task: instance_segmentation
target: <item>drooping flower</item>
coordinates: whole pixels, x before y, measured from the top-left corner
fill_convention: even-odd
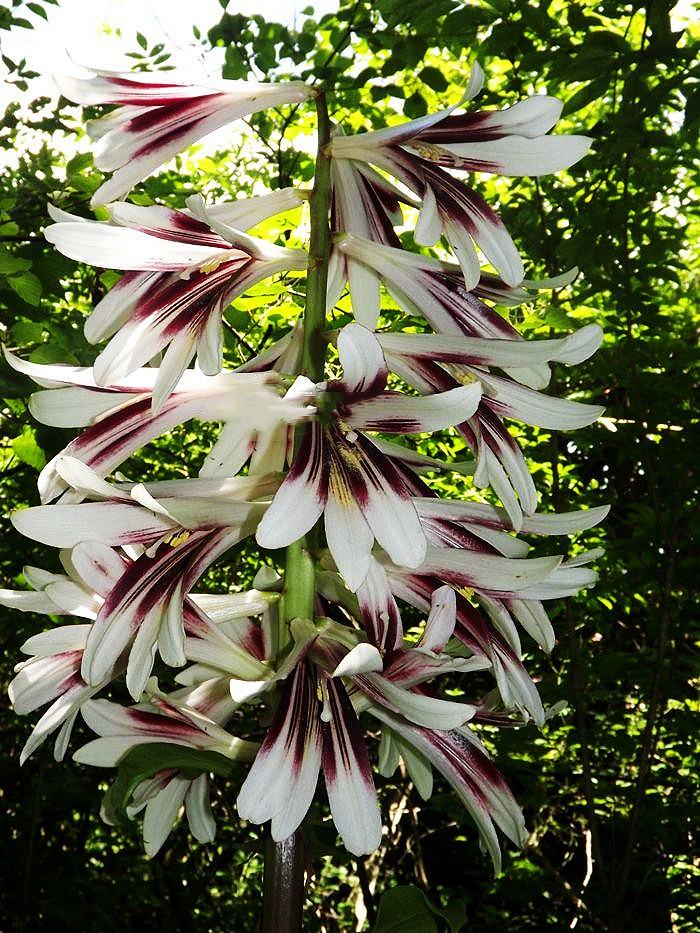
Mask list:
[[[57,627],[29,638],[20,649],[32,657],[16,666],[16,675],[9,687],[9,695],[16,712],[24,714],[51,702],[27,740],[20,757],[21,764],[55,729],[60,729],[54,748],[55,760],[63,760],[79,708],[124,670],[120,659],[116,659],[101,679],[89,685],[80,674],[85,646],[92,626],[89,622]],[[59,556],[67,574],[56,574],[34,567],[24,567],[24,578],[34,587],[33,591],[0,590],[0,604],[23,611],[75,616],[92,621],[96,618],[106,594],[120,577],[125,565],[121,557],[107,545],[92,543],[61,550]]]
[[[415,233],[416,242],[425,246],[434,246],[442,233],[446,236],[462,268],[467,288],[473,287],[479,280],[480,264],[474,245],[479,247],[508,284],[517,285],[524,276],[522,260],[501,219],[470,186],[442,168],[507,175],[539,175],[558,171],[578,161],[590,147],[591,139],[581,136],[547,136],[561,114],[562,104],[555,98],[542,95],[531,97],[504,110],[484,111],[455,115],[454,108],[389,128],[352,136],[336,135],[330,144],[333,158],[370,163],[394,176],[409,187],[423,201]],[[483,81],[483,71],[475,63],[463,102],[479,94]]]
[[[335,234],[350,233],[377,243],[400,248],[400,242],[394,228],[402,222],[401,203],[408,199],[369,165],[348,159],[333,159],[331,163],[331,231]],[[328,272],[327,303],[329,307],[334,306],[347,280],[350,288],[355,319],[370,330],[375,330],[380,310],[380,296],[379,277],[371,267],[355,259],[332,244]]]
[[[251,760],[256,750],[255,744],[236,738],[221,726],[232,710],[230,700],[222,704],[218,685],[203,684],[193,690],[188,688],[164,696],[152,684],[147,700],[129,709],[107,701],[92,701],[85,704],[81,712],[86,722],[99,736],[74,753],[75,761],[95,766],[113,766],[139,745],[165,743],[175,747],[215,753],[225,759],[241,761]],[[150,858],[159,851],[184,807],[191,831],[197,840],[204,843],[213,841],[216,828],[209,801],[209,772],[212,762],[208,759],[200,765],[201,773],[196,773],[195,759],[191,760],[189,768],[169,767],[158,769],[137,784],[131,793],[131,803],[126,805],[126,814],[130,819],[145,809],[143,832],[146,853]],[[108,792],[102,814],[108,822],[115,822],[111,798]]]
[[[68,444],[61,453],[81,461],[105,477],[139,448],[176,425],[193,418],[225,422],[219,438],[206,459],[202,471],[203,476],[235,475],[255,450],[258,438],[274,432],[277,427],[308,418],[314,412],[302,387],[298,394],[290,389],[283,399],[279,393],[280,380],[276,373],[239,373],[227,371],[209,378],[197,370],[186,370],[158,413],[153,413],[152,394],[159,377],[157,368],[143,368],[110,386],[97,386],[91,369],[55,364],[34,364],[5,352],[12,366],[46,388],[30,397],[30,411],[39,422],[62,427],[87,427],[79,436]],[[42,502],[50,501],[66,490],[66,484],[57,471],[55,457],[42,470],[38,483]]]
[[[376,540],[399,565],[417,566],[425,556],[425,539],[404,483],[391,462],[360,429],[398,433],[415,433],[435,430],[457,423],[474,412],[479,396],[478,386],[456,387],[453,391],[419,399],[385,391],[387,371],[382,351],[374,336],[359,324],[348,325],[338,337],[338,348],[345,378],[324,385],[328,398],[336,398],[335,408],[326,427],[314,421],[308,427],[288,473],[256,531],[257,543],[270,548],[283,547],[301,537],[323,513],[328,547],[350,590],[356,590],[368,573],[372,544]]]
[[[385,665],[377,648],[361,640],[357,631],[326,619],[302,634],[307,646],[284,686],[273,721],[238,797],[238,807],[241,817],[260,823],[270,820],[273,839],[283,839],[296,830],[313,800],[319,770],[323,771],[333,818],[347,848],[356,855],[370,852],[380,843],[381,825],[370,763],[358,720],[358,712],[379,707],[397,716],[400,722],[418,724],[429,730],[443,730],[463,725],[474,715],[475,707],[428,695],[413,687],[439,674],[482,667],[482,663],[435,654],[442,636],[447,642],[454,624],[454,612],[449,605],[439,608],[437,599],[421,645],[392,655],[393,663]],[[291,627],[297,638],[304,625],[298,622]]]
[[[389,334],[378,337],[393,370],[421,393],[447,392],[465,383],[480,385],[481,395],[475,414],[456,426],[475,454],[475,483],[482,488],[490,484],[514,520],[516,531],[523,514],[533,514],[537,505],[537,494],[523,454],[502,420],[504,416],[551,429],[570,430],[593,423],[603,411],[602,407],[542,395],[532,387],[546,385],[550,378],[549,360],[572,364],[588,358],[599,346],[603,336],[600,327],[592,324],[563,339],[547,341],[526,341],[487,303],[465,290],[463,283],[441,263],[428,257],[408,259],[409,253],[347,235],[337,244],[339,248],[375,269],[399,304],[411,313],[422,314],[438,335]],[[492,367],[504,369],[506,377],[492,373]]]
[[[301,82],[274,84],[220,80],[197,85],[180,82],[175,75],[131,73],[122,74],[90,69],[94,75],[88,79],[56,74],[55,80],[62,94],[70,100],[84,105],[107,104],[117,105],[117,109],[102,118],[88,123],[88,134],[97,143],[94,149],[95,163],[102,171],[115,173],[93,194],[92,205],[107,203],[126,194],[133,185],[147,176],[170,158],[214,130],[252,113],[271,107],[302,102],[312,93],[312,88]]]
[[[126,685],[136,700],[140,697],[152,670],[156,649],[166,664],[182,667],[186,662],[185,647],[186,616],[198,613],[194,606],[186,606],[188,592],[196,580],[219,555],[253,531],[263,507],[240,497],[248,493],[251,497],[270,492],[270,482],[259,478],[232,480],[185,480],[166,482],[161,496],[158,484],[148,486],[136,485],[129,491],[109,486],[78,460],[62,457],[56,465],[64,481],[80,493],[99,501],[40,506],[13,513],[14,525],[27,536],[51,545],[87,542],[89,547],[137,545],[120,563],[120,570],[105,595],[88,635],[81,661],[82,676],[87,684],[100,685],[127,652]],[[264,669],[259,665],[252,670],[258,677]]]
[[[260,280],[283,270],[306,268],[306,253],[279,247],[241,232],[222,220],[223,210],[209,212],[200,199],[190,199],[191,212],[178,211],[156,206],[142,207],[127,203],[110,204],[110,222],[86,220],[49,208],[56,222],[45,229],[45,237],[67,256],[101,267],[129,270],[95,308],[85,325],[86,338],[93,343],[112,338],[93,364],[96,383],[105,387],[127,377],[161,351],[165,352],[153,390],[153,411],[157,413],[196,353],[200,369],[207,375],[216,375],[222,367],[222,313],[232,300]],[[232,204],[228,214],[246,221],[262,212],[252,207],[246,219],[245,209]],[[284,192],[274,204],[267,204],[273,211],[300,201]]]

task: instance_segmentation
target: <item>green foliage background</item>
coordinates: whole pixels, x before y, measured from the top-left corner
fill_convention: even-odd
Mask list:
[[[694,731],[697,629],[698,478],[696,418],[698,305],[697,215],[693,212],[698,126],[698,32],[672,32],[669,0],[634,2],[539,0],[357,0],[318,20],[311,15],[298,33],[261,18],[226,14],[200,45],[225,47],[225,78],[287,75],[326,83],[335,115],[355,129],[413,118],[456,99],[475,56],[488,72],[482,106],[502,106],[544,89],[566,101],[561,130],[593,136],[593,151],[569,172],[539,179],[479,181],[529,261],[531,279],[579,266],[581,275],[567,291],[517,310],[517,321],[531,337],[555,335],[596,320],[607,333],[602,351],[584,366],[557,370],[553,391],[607,405],[603,422],[569,436],[523,427],[544,510],[612,504],[606,525],[585,536],[585,547],[605,545],[598,587],[552,610],[559,641],[550,659],[533,651],[527,666],[539,679],[545,705],[567,699],[571,709],[545,726],[488,735],[500,766],[525,810],[532,843],[506,855],[504,875],[493,879],[471,824],[441,784],[428,804],[392,780],[380,784],[384,821],[391,828],[380,851],[361,862],[336,847],[334,832],[319,820],[311,823],[307,930],[356,930],[357,890],[364,891],[370,929],[382,891],[396,884],[416,884],[442,913],[392,927],[387,906],[377,928],[411,931],[466,927],[479,933],[506,930],[694,931],[698,926],[698,861],[691,836],[698,788],[698,749]],[[5,708],[2,715],[0,874],[0,926],[7,931],[253,930],[260,911],[263,841],[257,829],[239,825],[235,813],[236,781],[218,791],[218,840],[205,849],[177,830],[155,860],[144,859],[137,829],[125,837],[100,823],[98,773],[67,761],[57,766],[46,747],[19,770],[18,757],[30,726]],[[75,126],[75,109],[65,103],[52,115],[38,99],[20,125],[15,104],[8,107],[0,134],[0,148],[12,151],[29,128],[34,142],[0,173],[0,296],[4,343],[37,361],[92,363],[80,330],[86,312],[114,280],[108,273],[78,267],[49,248],[41,236],[47,200],[84,216],[101,176],[82,153],[67,161],[52,143],[52,132]],[[274,186],[309,181],[314,163],[295,143],[312,126],[310,116],[268,113],[250,119],[256,141],[215,156],[183,155],[180,168],[148,180],[137,192],[140,203],[166,199],[176,204],[201,185],[211,197],[250,191],[260,179]],[[3,364],[0,465],[5,509],[36,502],[36,470],[67,443],[68,433],[33,424],[24,401],[32,386]],[[228,311],[227,346],[234,366],[253,347],[269,342],[303,303],[302,283],[265,283]],[[140,454],[140,470],[185,472],[212,441],[207,428],[193,423]],[[0,541],[2,585],[21,588],[24,563],[48,566],[56,559],[8,529]],[[46,619],[1,610],[2,684],[8,684],[24,638],[46,626]],[[167,67],[167,52],[140,36],[133,57],[137,66]],[[17,1],[0,13],[0,28],[5,30],[42,5]],[[27,82],[26,65],[5,60],[15,84]],[[293,244],[292,222],[266,231]],[[273,302],[259,311],[263,294]]]

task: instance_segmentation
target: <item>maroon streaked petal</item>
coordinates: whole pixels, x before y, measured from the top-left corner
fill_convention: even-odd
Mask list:
[[[465,730],[452,730],[448,732],[440,732],[410,725],[384,710],[373,710],[373,714],[389,726],[427,758],[446,778],[476,822],[483,841],[493,861],[495,870],[500,871],[501,857],[494,826],[494,821],[504,833],[518,845],[522,845],[527,837],[523,816],[513,796],[501,775],[484,754],[467,736]]]
[[[424,557],[426,544],[421,525],[399,472],[390,459],[383,454],[363,435],[357,433],[355,444],[362,457],[354,455],[359,464],[366,493],[363,500],[358,494],[358,503],[377,541],[397,563],[409,567],[416,567]]]
[[[97,683],[106,677],[117,660],[128,647],[146,618],[153,628],[157,640],[157,629],[175,593],[179,593],[180,609],[182,597],[211,562],[240,537],[238,530],[219,529],[212,531],[192,531],[186,540],[174,547],[166,542],[161,543],[153,555],[143,554],[128,567],[121,578],[107,595],[89,636],[83,659],[82,673],[87,683]]]
[[[286,546],[299,538],[311,528],[322,512],[328,497],[329,456],[326,450],[323,428],[316,422],[311,422],[304,430],[300,447],[283,482],[275,495],[269,508],[258,525],[256,538],[261,547],[274,548]]]
[[[465,230],[479,245],[491,263],[496,267],[508,285],[518,285],[524,277],[524,271],[520,257],[503,222],[482,197],[462,182],[436,166],[425,163],[421,167],[426,183],[432,188],[438,204],[438,208],[452,223]]]
[[[534,684],[514,650],[492,621],[459,592],[456,592],[456,622],[454,635],[477,656],[486,657],[491,661],[498,686],[505,704],[527,710],[536,722],[544,721],[542,704]],[[429,609],[433,591],[440,586],[442,581],[434,577],[391,573],[389,577],[390,583],[395,594],[410,604],[424,611]]]
[[[391,592],[384,568],[373,558],[368,572],[363,582],[356,592],[360,609],[362,623],[371,643],[392,652],[401,646],[403,638],[403,630],[399,609]]]
[[[367,854],[378,847],[381,837],[381,819],[368,755],[357,717],[342,682],[335,678],[323,677],[324,707],[321,725],[323,740],[323,771],[333,819],[347,849],[355,855]]]
[[[77,684],[85,685],[79,674],[82,651],[76,650],[63,652],[43,657],[36,657],[24,662],[11,682],[8,689],[10,700],[17,714],[25,714],[53,700]]]
[[[294,832],[304,818],[314,796],[322,754],[322,742],[319,721],[320,709],[316,673],[303,659],[285,683],[282,695],[266,737],[242,786],[237,801],[240,817],[259,824],[272,819],[272,835],[275,840],[285,839]]]
[[[149,206],[141,206],[123,201],[108,205],[108,210],[113,221],[121,225],[130,227],[163,239],[202,245],[225,250],[230,249],[231,244],[202,221],[185,212],[157,205]]]

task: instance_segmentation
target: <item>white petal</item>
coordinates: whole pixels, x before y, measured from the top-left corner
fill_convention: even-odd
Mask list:
[[[380,291],[378,277],[374,271],[361,263],[348,258],[347,263],[348,280],[354,316],[357,322],[370,330],[376,327],[380,312]]]
[[[351,405],[351,413],[345,420],[347,424],[372,430],[378,430],[396,433],[416,433],[437,431],[464,422],[475,413],[480,400],[482,391],[479,383],[475,382],[469,385],[457,387],[447,391],[419,397],[386,395],[359,401]]]
[[[553,650],[555,642],[554,630],[541,602],[534,600],[513,599],[511,603],[511,610],[523,627],[545,652],[549,654]]]
[[[531,139],[520,136],[507,136],[501,139],[471,143],[443,144],[444,148],[461,159],[477,162],[483,162],[487,164],[474,169],[503,175],[518,176],[524,175],[537,176],[552,173],[568,167],[580,160],[590,148],[593,140],[585,136],[562,135],[560,136],[544,136]]]
[[[329,483],[329,494],[324,513],[324,524],[327,542],[332,556],[341,575],[351,591],[355,592],[363,582],[369,570],[374,537],[350,489],[335,475],[335,470],[332,465]]]
[[[605,409],[601,406],[586,404],[545,395],[506,379],[488,374],[482,380],[484,395],[498,403],[498,410],[505,415],[537,426],[560,430],[572,430],[589,425],[599,417]]]
[[[163,620],[165,606],[159,601],[141,620],[130,652],[127,667],[126,680],[127,688],[134,699],[140,700],[152,671],[160,628]],[[117,627],[123,634],[127,634],[127,627],[119,616],[114,616],[111,625],[113,629]],[[109,657],[114,656],[110,653]]]
[[[151,411],[154,416],[160,413],[165,405],[169,396],[176,386],[194,356],[196,349],[196,336],[188,330],[184,330],[175,335],[163,357],[158,370],[158,375],[153,390]],[[213,373],[206,373],[214,376],[219,370]],[[133,359],[129,366],[133,367]]]
[[[14,524],[23,535],[54,547],[70,547],[91,539],[104,543],[114,545],[146,539],[150,536],[169,532],[172,528],[172,522],[164,520],[139,507],[118,502],[93,502],[74,505],[58,504],[34,507],[15,513]]]
[[[545,95],[535,95],[500,111],[484,112],[487,117],[486,123],[488,130],[504,131],[532,138],[547,133],[556,123],[560,117],[563,106],[561,101],[551,96]]]
[[[472,239],[462,227],[445,218],[445,234],[462,271],[464,278],[466,291],[470,291],[478,284],[481,273],[480,262]]]
[[[463,550],[429,547],[425,561],[418,569],[420,573],[435,574],[459,579],[460,584],[489,591],[506,593],[517,592],[524,594],[530,587],[546,585],[548,581],[560,573],[561,558],[557,556],[518,560]]]
[[[153,272],[142,272],[137,275],[125,275],[118,281],[93,309],[84,326],[84,334],[89,343],[94,344],[114,334],[126,323],[141,298],[161,280],[161,273]]]
[[[215,839],[216,825],[212,815],[209,800],[209,782],[208,775],[203,774],[191,782],[185,798],[186,813],[189,825],[193,835],[201,843],[210,843]]]
[[[241,199],[229,202],[204,205],[204,216],[243,230],[247,230],[255,226],[265,219],[276,214],[295,208],[303,204],[305,199],[300,191],[292,187],[288,187],[271,192],[266,195]],[[189,208],[191,199],[187,198],[187,203]]]
[[[284,547],[297,540],[311,528],[322,513],[327,494],[322,487],[322,441],[319,427],[312,423],[307,429],[298,453],[287,476],[275,495],[269,508],[258,526],[256,538],[260,546],[268,548]]]
[[[398,712],[408,720],[431,729],[448,730],[462,725],[474,716],[476,709],[473,705],[443,700],[417,693],[394,685],[387,679],[375,674],[369,674],[365,677],[376,689],[390,709]]]
[[[37,657],[48,656],[64,652],[84,649],[88,633],[91,627],[89,624],[76,624],[57,627],[30,637],[20,648],[23,653],[32,655]]]
[[[17,591],[6,589],[0,589],[0,605],[21,611],[28,612],[37,612],[51,614],[56,612],[57,608],[54,602],[44,592],[22,591]]]
[[[383,670],[383,659],[377,648],[369,643],[359,643],[345,656],[332,673],[332,677],[351,676],[358,673],[377,672]]]
[[[189,780],[179,777],[173,777],[165,787],[146,806],[143,828],[143,834],[146,854],[149,858],[154,856],[161,848],[172,829],[183,803],[184,797],[189,785]]]
[[[428,247],[434,246],[442,234],[443,222],[438,210],[436,198],[431,187],[427,185],[425,190],[417,223],[414,232],[414,239],[417,245]]]
[[[376,336],[358,323],[346,325],[338,335],[338,352],[343,371],[343,381],[354,392],[361,393],[379,382],[384,383],[387,375],[387,366],[381,346]]]
[[[51,225],[44,230],[45,238],[67,257],[103,268],[130,270],[142,270],[175,271],[194,266],[201,266],[221,254],[221,249],[152,236],[141,231],[101,222],[88,223],[78,222]]]
[[[42,423],[58,427],[80,427],[89,424],[115,406],[115,400],[113,394],[93,392],[81,387],[62,387],[33,393],[29,402],[29,408],[34,418]],[[126,402],[135,396],[123,395],[122,400]]]
[[[367,854],[377,848],[381,839],[381,819],[369,761],[355,713],[343,687],[332,680],[327,680],[329,715],[329,722],[323,724],[323,771],[333,819],[347,849],[355,855]]]
[[[217,309],[212,309],[197,342],[197,356],[199,367],[205,375],[216,375],[222,368],[222,357],[223,353],[221,317]]]
[[[456,598],[454,589],[446,585],[434,590],[431,597],[431,608],[424,631],[419,643],[422,648],[440,652],[451,636],[455,628]]]

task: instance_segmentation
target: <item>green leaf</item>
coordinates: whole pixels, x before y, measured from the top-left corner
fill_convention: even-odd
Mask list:
[[[22,346],[41,341],[44,333],[44,327],[41,323],[30,321],[20,321],[13,325],[10,331],[11,344]]]
[[[386,891],[380,901],[375,923],[372,928],[372,933],[437,933],[437,927],[431,911],[422,892],[414,886],[397,886]]]
[[[562,115],[565,116],[581,109],[593,101],[602,98],[608,89],[610,82],[608,75],[597,78],[582,87],[568,99],[563,108]]]
[[[380,902],[376,920],[371,933],[437,933],[437,925],[432,916],[438,916],[448,924],[451,933],[459,933],[467,923],[466,907],[462,899],[454,899],[444,908],[439,908],[432,904],[422,891],[414,886],[397,886],[386,891]]]
[[[81,173],[92,164],[92,155],[89,153],[78,153],[66,163],[66,173],[69,180],[73,176]]]
[[[144,51],[147,50],[148,45],[148,41],[144,35],[138,32],[137,31],[136,36],[137,42]]]
[[[12,275],[19,272],[25,271],[30,269],[32,265],[31,261],[15,255],[11,253],[6,249],[0,247],[0,274],[5,275]]]
[[[438,92],[442,92],[447,89],[448,83],[443,74],[436,68],[432,66],[426,66],[418,73],[418,79],[432,89]]]
[[[44,19],[48,21],[48,17],[46,12],[40,4],[32,2],[27,3],[27,8]]]
[[[21,274],[8,277],[7,282],[20,298],[28,304],[34,306],[38,305],[41,297],[42,288],[40,280],[31,272],[26,272]]]
[[[31,362],[44,364],[65,363],[77,364],[78,360],[75,356],[67,354],[65,346],[55,342],[50,341],[40,345],[30,354],[29,359]]]
[[[41,447],[37,443],[34,431],[31,427],[25,426],[21,435],[13,439],[11,443],[12,449],[17,459],[38,470],[42,469],[47,462],[45,454]]]
[[[405,100],[404,107],[404,115],[409,119],[414,119],[423,116],[427,113],[427,104],[420,92],[415,92]]]

